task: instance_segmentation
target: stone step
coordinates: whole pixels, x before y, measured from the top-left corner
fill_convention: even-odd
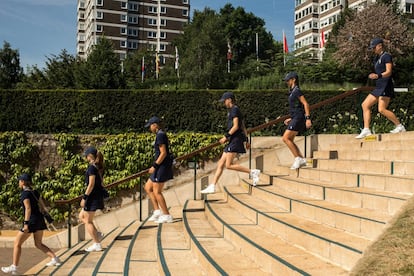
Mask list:
[[[225,238],[225,233],[223,227],[219,232],[207,218],[203,208],[199,208],[200,203],[196,203],[192,200],[189,200],[184,207],[183,218],[186,229],[186,233],[191,241],[191,247],[194,253],[198,258],[200,262],[205,269],[208,275],[271,275],[271,273],[267,272],[259,265],[253,261]],[[212,200],[222,201],[217,198],[223,195],[211,195]]]
[[[274,274],[276,270],[281,275],[290,275],[294,274],[309,275],[316,275],[322,271],[328,275],[347,275],[346,270],[319,258],[313,254],[289,243],[267,229],[262,228],[255,220],[252,221],[249,217],[245,216],[245,210],[240,210],[228,204],[224,204],[223,202],[206,200],[206,211],[208,219],[216,227],[218,231],[223,231],[225,238],[228,240],[244,254],[250,257],[256,263],[260,264],[264,270]]]
[[[407,144],[414,144],[414,136],[412,136],[408,139],[396,139],[403,136],[397,136],[387,138],[389,139],[384,140],[385,135],[381,135],[381,140],[366,141],[362,140],[343,142],[345,143],[331,144],[329,145],[328,150],[336,150],[340,151],[345,150],[357,150],[355,151],[364,150],[375,150],[379,151],[386,150],[403,150],[407,148]]]
[[[280,188],[273,186],[266,186],[262,187],[258,186],[252,190],[252,195],[263,200],[273,202],[278,206],[293,214],[308,220],[327,225],[372,240],[378,236],[383,230],[385,225],[390,220],[391,216],[377,211],[360,208],[355,208],[344,206],[337,204],[315,199],[308,196],[298,194],[286,191]]]
[[[393,192],[389,192],[362,187],[358,187],[356,182],[354,187],[344,186],[340,186],[333,182],[329,183],[316,180],[300,178],[289,176],[282,176],[280,177],[274,177],[273,185],[279,187],[284,190],[290,191],[299,194],[307,195],[313,198],[355,208],[364,208],[374,210],[392,215],[396,213],[411,196],[411,195]]]
[[[182,206],[174,206],[170,212],[174,218],[174,223],[167,223],[158,225],[157,238],[157,245],[160,265],[165,275],[207,275],[206,271],[197,259],[193,254],[190,247],[190,241],[184,233],[183,217]]]
[[[225,187],[229,195],[228,202],[231,206],[260,226],[270,232],[278,236],[289,243],[297,245],[304,248],[313,254],[320,256],[347,269],[352,268],[361,255],[363,251],[371,241],[365,238],[354,235],[332,227],[311,221],[279,209],[277,205],[273,201],[253,200],[248,200],[248,198],[254,198],[254,196],[250,195],[240,187],[233,187]],[[266,204],[266,208],[262,207]]]
[[[352,160],[361,160],[384,161],[413,161],[412,157],[414,154],[414,150],[407,149],[389,150],[366,149],[356,150],[349,149],[345,150],[336,150],[314,151],[313,154],[313,159],[329,159]]]

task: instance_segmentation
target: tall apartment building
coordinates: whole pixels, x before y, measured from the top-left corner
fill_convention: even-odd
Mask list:
[[[190,14],[190,5],[189,0],[137,0],[133,1],[129,0],[78,0],[77,13],[77,55],[85,59],[102,36],[114,42],[113,43],[115,52],[119,54],[121,60],[125,59],[126,55],[132,51],[143,49],[157,51],[164,57],[173,57],[175,54],[175,50],[171,44],[175,37],[182,33],[185,24],[189,22]]]
[[[352,9],[361,10],[368,6],[376,3],[376,0],[295,0],[295,37],[294,48],[297,53],[307,52],[312,59],[321,59],[322,50],[326,41],[328,41],[330,32],[331,32],[334,25],[338,20],[344,8],[347,7]],[[413,13],[414,7],[414,0],[401,0],[400,5],[401,10],[407,13],[411,14],[412,21],[414,21]]]

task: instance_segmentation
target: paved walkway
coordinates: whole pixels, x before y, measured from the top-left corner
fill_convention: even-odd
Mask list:
[[[19,271],[19,272],[23,273],[46,258],[48,256],[39,250],[34,248],[23,248],[22,251],[22,255],[20,260]],[[12,263],[12,259],[13,249],[11,248],[0,248],[0,265],[1,267],[10,265]],[[0,275],[6,275],[4,273],[0,271]]]

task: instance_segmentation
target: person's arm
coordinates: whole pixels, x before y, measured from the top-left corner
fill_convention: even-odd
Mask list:
[[[91,193],[92,192],[95,185],[95,181],[96,177],[95,175],[89,175],[89,179],[87,188],[85,192],[81,201],[81,207],[84,207],[85,205],[85,203]]]
[[[165,144],[160,144],[159,147],[160,151],[160,155],[158,157],[156,161],[155,159],[156,166],[159,165],[157,166],[161,165],[161,164],[167,156],[167,149]]]
[[[29,230],[28,226],[32,210],[31,209],[30,199],[27,198],[23,200],[23,204],[25,209],[24,223],[23,228],[23,230],[26,234]]]
[[[239,128],[239,119],[238,117],[234,117],[233,120],[233,124],[229,131],[226,133],[224,137],[219,140],[219,142],[223,144],[224,143],[230,139],[231,135],[233,135]]]
[[[306,123],[306,127],[309,128],[313,125],[312,124],[310,114],[310,107],[305,97],[303,95],[299,97],[299,100],[303,105],[305,113]]]

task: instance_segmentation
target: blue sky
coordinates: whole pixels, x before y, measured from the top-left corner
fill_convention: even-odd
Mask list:
[[[37,65],[40,69],[44,67],[46,59],[52,55],[58,55],[64,48],[72,55],[76,55],[76,10],[77,0],[0,0],[0,35],[1,49],[3,46],[3,41],[10,42],[12,49],[19,49],[21,65],[25,70],[27,66]],[[223,7],[226,3],[230,3],[235,7],[241,6],[246,10],[265,20],[266,24],[266,29],[271,32],[276,40],[282,41],[282,34],[285,30],[290,50],[292,48],[294,33],[294,1],[289,0],[190,0],[191,9],[203,10],[207,6],[213,9],[218,10]]]

